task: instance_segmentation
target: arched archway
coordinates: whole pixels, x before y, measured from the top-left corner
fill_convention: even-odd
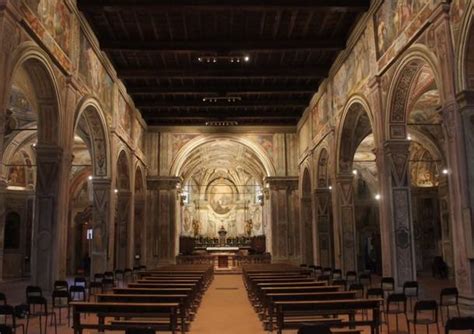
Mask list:
[[[341,239],[342,261],[341,266],[347,271],[359,271],[369,270],[375,272],[381,266],[380,246],[380,231],[378,215],[378,184],[377,169],[374,152],[375,144],[372,116],[365,101],[356,97],[349,100],[339,128],[338,145],[336,187],[336,195],[338,206],[338,224],[337,229]]]
[[[130,250],[132,240],[130,234],[130,204],[131,199],[130,176],[130,163],[126,153],[123,149],[118,156],[116,167],[116,186],[114,191],[116,195],[115,226],[114,241],[114,268],[119,269],[124,269],[130,266],[131,262],[131,254]]]
[[[4,153],[11,154],[12,159],[9,164],[7,179],[11,178],[11,190],[24,199],[25,206],[21,209],[27,213],[25,228],[27,234],[33,234],[32,243],[24,243],[24,256],[19,264],[27,272],[31,266],[32,282],[46,290],[50,289],[53,281],[61,276],[66,263],[66,255],[57,254],[57,250],[65,247],[65,239],[61,238],[63,227],[58,220],[66,203],[60,203],[65,197],[60,186],[60,179],[63,174],[60,124],[61,119],[60,110],[61,105],[54,73],[48,55],[31,43],[24,43],[14,54],[15,63],[12,68],[11,77],[7,78],[9,87],[10,103],[6,117],[7,129],[4,140],[5,145]],[[22,154],[24,165],[14,157]],[[31,224],[30,218],[35,216],[35,221]],[[30,196],[34,188],[34,199]],[[30,239],[27,235],[26,240]]]
[[[312,189],[312,185],[310,173],[310,168],[305,167],[302,174],[301,183],[301,199],[300,197],[301,205],[301,213],[300,217],[302,233],[302,264],[313,265],[315,264],[314,252],[315,250],[315,232],[313,224]]]
[[[146,199],[144,177],[141,166],[137,166],[135,173],[134,210],[134,236],[133,241],[134,249],[134,253],[133,253],[135,261],[134,265],[138,266],[146,260],[144,259],[145,253],[145,228],[146,230],[145,221],[145,197]]]
[[[316,233],[318,240],[317,258],[319,259],[319,265],[323,267],[334,267],[334,237],[332,213],[332,205],[331,192],[332,188],[328,172],[329,158],[328,150],[324,146],[321,150],[317,159],[317,168],[316,172],[317,176],[314,202],[316,218]]]
[[[389,109],[386,126],[388,140],[385,145],[390,175],[389,183],[391,203],[393,236],[395,247],[394,253],[395,277],[399,285],[406,281],[415,279],[418,272],[430,270],[435,256],[441,256],[452,265],[452,251],[449,194],[448,171],[445,157],[449,156],[446,150],[447,134],[443,118],[442,107],[444,98],[437,63],[432,57],[415,48],[401,62],[395,73],[395,79],[388,97]]]

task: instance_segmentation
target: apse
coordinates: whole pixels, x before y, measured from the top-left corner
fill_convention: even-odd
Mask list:
[[[179,222],[181,236],[205,237],[212,238],[217,237],[219,229],[223,227],[230,238],[255,236],[264,234],[262,212],[264,167],[255,153],[245,145],[230,139],[215,139],[196,148],[189,154],[181,170],[182,183],[181,196],[181,215]]]

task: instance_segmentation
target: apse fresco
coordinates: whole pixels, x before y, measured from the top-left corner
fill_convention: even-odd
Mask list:
[[[66,54],[70,56],[71,46],[71,37],[72,33],[71,24],[71,14],[64,1],[65,0],[27,0],[26,3],[30,8],[38,17],[47,30],[57,42]]]
[[[248,136],[249,139],[255,142],[261,146],[267,153],[269,157],[273,157],[274,152],[273,135],[271,134],[261,134],[257,135],[252,135]]]
[[[112,119],[113,99],[113,80],[106,71],[96,54],[90,43],[81,31],[80,44],[79,73],[89,86],[92,92],[96,94],[100,100],[105,111],[108,123],[111,124]]]

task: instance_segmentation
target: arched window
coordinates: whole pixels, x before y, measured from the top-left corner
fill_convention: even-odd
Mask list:
[[[11,212],[7,214],[5,222],[4,243],[4,249],[16,249],[20,248],[20,235],[21,219],[19,214],[15,212]]]

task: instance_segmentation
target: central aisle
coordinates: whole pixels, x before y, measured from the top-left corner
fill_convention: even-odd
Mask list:
[[[256,334],[265,333],[257,316],[248,299],[241,275],[215,275],[212,283],[204,295],[203,299],[197,313],[195,321],[192,322],[190,333],[223,334],[221,333],[230,334],[234,333],[239,334],[249,333]]]

